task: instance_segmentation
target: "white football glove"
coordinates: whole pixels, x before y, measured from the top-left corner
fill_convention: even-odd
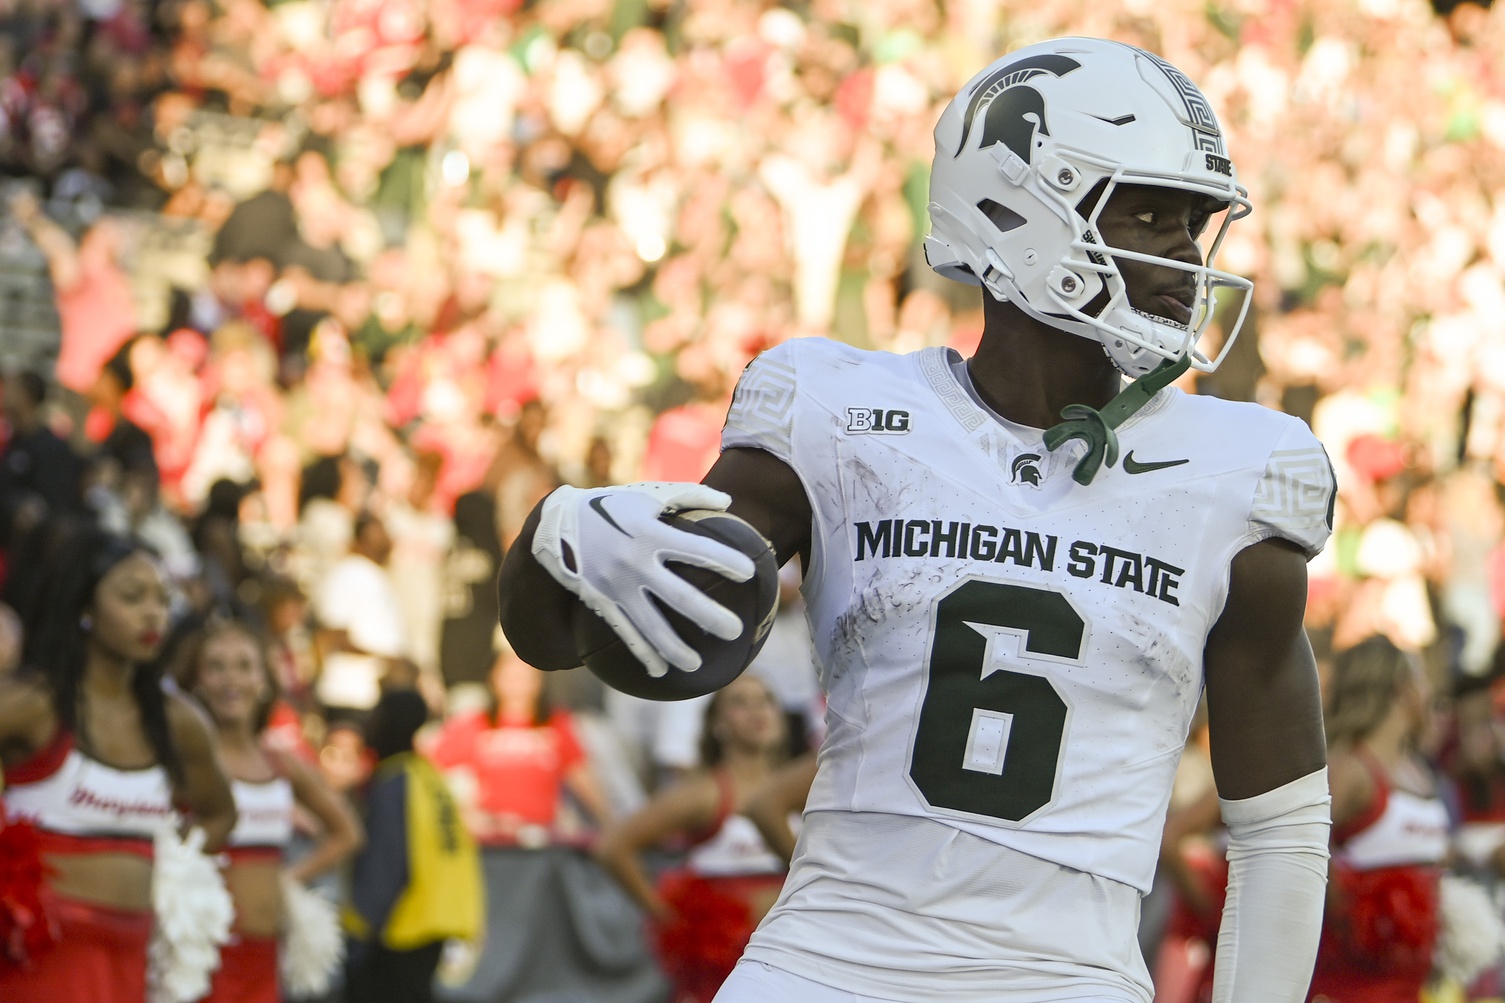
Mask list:
[[[705,568],[738,583],[750,579],[756,570],[752,559],[725,544],[680,530],[660,520],[660,515],[694,509],[726,510],[732,500],[727,494],[699,483],[645,482],[598,489],[558,488],[544,500],[531,549],[536,560],[561,584],[607,622],[653,677],[665,676],[670,666],[690,672],[700,667],[700,656],[684,642],[652,601],[652,595],[706,631],[727,641],[742,633],[742,620],[665,566],[668,561]]]

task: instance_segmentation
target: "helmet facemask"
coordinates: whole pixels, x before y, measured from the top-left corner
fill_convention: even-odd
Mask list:
[[[1044,313],[1067,316],[1077,325],[1086,326],[1121,370],[1133,378],[1142,375],[1163,362],[1190,355],[1192,369],[1212,373],[1227,355],[1248,312],[1252,280],[1215,267],[1216,258],[1231,224],[1249,213],[1251,206],[1243,189],[1218,190],[1172,178],[1144,176],[1119,168],[1107,177],[1102,192],[1084,217],[1061,195],[1058,209],[1072,211],[1082,229],[1061,260],[1060,271],[1047,281],[1046,292],[1051,305]],[[1200,263],[1143,253],[1110,244],[1101,233],[1098,220],[1117,190],[1124,185],[1170,188],[1207,196],[1225,206],[1208,222],[1217,224],[1197,241],[1204,249]],[[1194,294],[1190,320],[1185,326],[1172,319],[1138,309],[1130,303],[1128,284],[1117,263],[1126,260],[1191,274]],[[1227,333],[1216,355],[1210,358],[1197,347],[1215,318]],[[1219,305],[1217,291],[1225,289],[1238,291],[1236,304]],[[1060,323],[1054,318],[1042,317],[1025,307],[1026,311],[1048,323]],[[1097,303],[1106,292],[1106,303]]]

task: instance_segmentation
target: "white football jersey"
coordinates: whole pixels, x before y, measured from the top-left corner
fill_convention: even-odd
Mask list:
[[[1200,694],[1204,643],[1225,602],[1230,561],[1241,549],[1266,538],[1283,537],[1315,555],[1330,532],[1334,484],[1326,454],[1302,421],[1258,406],[1164,390],[1118,429],[1121,456],[1085,487],[1071,479],[1082,443],[1046,451],[1039,431],[1003,421],[977,401],[956,352],[933,348],[904,356],[862,351],[828,340],[801,338],[766,352],[750,365],[737,386],[722,447],[757,447],[776,455],[798,473],[813,508],[813,550],[803,593],[827,703],[827,733],[806,812],[862,812],[924,819],[967,834],[966,846],[995,845],[1146,892],[1151,886],[1172,780]],[[785,892],[800,885],[798,859]]]

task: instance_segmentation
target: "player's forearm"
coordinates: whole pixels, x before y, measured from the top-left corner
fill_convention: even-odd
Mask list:
[[[573,638],[572,619],[579,600],[559,583],[536,561],[531,551],[534,533],[538,524],[540,509],[535,507],[504,559],[498,580],[499,618],[504,633],[518,656],[535,667],[546,670],[570,668],[581,664]]]
[[[1271,791],[1242,801],[1222,801],[1223,814],[1230,831],[1228,894],[1219,935],[1213,992],[1213,1003],[1300,1003],[1306,999],[1321,930],[1327,876],[1329,815],[1326,768]]]

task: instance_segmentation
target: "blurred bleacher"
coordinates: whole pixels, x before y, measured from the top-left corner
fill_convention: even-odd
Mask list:
[[[32,368],[50,366],[58,351],[59,324],[45,259],[16,222],[8,218],[0,221],[0,368],[19,366]]]

